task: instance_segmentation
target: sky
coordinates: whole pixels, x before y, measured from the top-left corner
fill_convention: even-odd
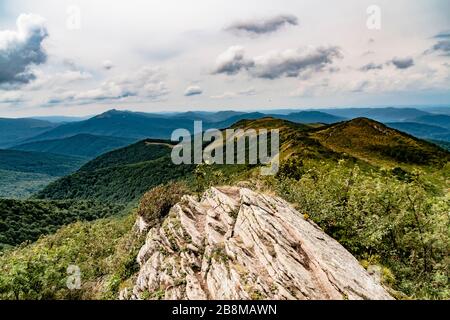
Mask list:
[[[189,0],[108,0],[0,0],[0,117],[13,117],[59,115],[79,116],[96,114],[111,109],[162,112],[192,110],[248,110],[282,108],[315,108],[349,106],[450,105],[450,0],[348,0],[344,1],[326,0]]]

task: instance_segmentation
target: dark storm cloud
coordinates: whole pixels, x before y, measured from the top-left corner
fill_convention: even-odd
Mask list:
[[[17,23],[17,31],[0,31],[0,85],[22,84],[27,83],[36,78],[29,69],[29,65],[36,65],[45,63],[47,59],[47,55],[42,45],[42,41],[49,35],[44,25],[44,21],[41,17],[34,15],[26,15],[24,14],[19,16]]]
[[[253,20],[242,21],[234,23],[225,29],[235,33],[241,34],[260,35],[274,32],[287,25],[298,25],[298,18],[293,15],[289,15],[280,15],[268,18]]]

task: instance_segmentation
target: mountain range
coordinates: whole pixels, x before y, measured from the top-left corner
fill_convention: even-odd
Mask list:
[[[373,165],[383,165],[394,166],[398,164],[413,165],[428,165],[441,167],[450,160],[449,153],[435,145],[388,127],[378,122],[365,118],[359,118],[335,124],[318,126],[299,124],[285,120],[265,117],[259,119],[238,121],[232,128],[241,129],[277,128],[281,130],[280,147],[282,151],[281,159],[295,158],[334,159],[349,157],[359,161]],[[193,176],[194,165],[174,165],[170,159],[171,141],[145,139],[132,145],[105,154],[87,163],[76,172],[51,183],[43,190],[37,194],[37,198],[54,200],[61,199],[106,200],[126,203],[141,197],[145,191],[156,185],[167,182],[182,176],[188,178]],[[240,166],[240,170],[245,170],[246,166]]]
[[[347,109],[328,109],[301,111],[292,110],[288,113],[258,112],[241,112],[231,111],[209,112],[157,113],[149,113],[111,110],[85,120],[55,123],[43,120],[29,119],[0,119],[0,147],[22,147],[32,142],[64,139],[82,134],[86,134],[104,137],[114,137],[138,140],[148,138],[169,139],[172,132],[178,128],[183,128],[193,131],[193,120],[203,121],[204,130],[211,128],[223,129],[242,119],[256,119],[268,116],[300,123],[322,123],[329,124],[360,117],[364,117],[388,124],[395,128],[402,130],[421,138],[449,141],[450,127],[450,115],[442,114],[433,114],[422,110],[411,108],[349,108]],[[39,151],[54,150],[55,141],[50,141],[46,147],[47,142],[34,146],[26,146],[27,150]],[[61,152],[66,154],[67,150]]]
[[[303,124],[328,125],[342,122],[358,117],[364,117],[380,121],[389,127],[408,133],[416,137],[428,140],[448,150],[450,141],[450,116],[444,113],[444,109],[438,109],[442,114],[431,113],[422,109],[410,108],[387,108],[363,108],[329,109],[299,111],[293,110],[279,110],[260,112],[248,112],[226,111],[213,112],[195,111],[172,113],[151,113],[111,110],[88,119],[69,117],[51,117],[12,119],[0,118],[0,149],[11,150],[2,152],[2,177],[0,177],[0,196],[30,195],[58,177],[74,172],[84,163],[110,151],[121,148],[143,139],[169,139],[174,129],[183,128],[193,132],[193,121],[202,121],[203,131],[212,128],[222,129],[227,128],[243,120],[256,120],[268,117]],[[67,168],[57,174],[48,175],[47,169],[56,164],[52,159],[57,159],[56,172],[62,167]],[[22,170],[20,165],[22,158],[26,158],[33,169]],[[5,165],[14,163],[17,159],[21,160],[13,167]]]

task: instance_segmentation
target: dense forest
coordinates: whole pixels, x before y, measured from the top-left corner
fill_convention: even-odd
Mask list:
[[[0,150],[0,169],[10,171],[35,173],[44,174],[52,176],[62,176],[73,172],[86,162],[86,158],[53,154],[49,153],[35,152],[11,150]]]
[[[74,199],[95,200],[116,203],[127,203],[139,200],[142,195],[152,187],[174,180],[189,178],[195,167],[194,165],[174,165],[170,159],[170,156],[165,156],[158,159],[132,164],[111,167],[90,171],[80,171],[56,181],[52,183],[43,190],[38,193],[36,197],[40,199]]]
[[[32,242],[36,240],[42,235],[53,233],[62,226],[77,221],[89,221],[110,216],[119,214],[124,208],[124,206],[90,201],[75,201],[71,200],[63,201],[18,200],[6,199],[0,199],[0,250],[4,247],[17,245],[27,241]]]

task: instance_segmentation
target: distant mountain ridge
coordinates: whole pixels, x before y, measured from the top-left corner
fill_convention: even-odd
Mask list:
[[[440,126],[446,128],[450,130],[450,115],[432,114],[428,114],[412,119],[412,121],[425,124]]]
[[[51,129],[56,127],[57,125],[47,121],[32,119],[23,118],[15,119],[4,118],[0,118],[0,148],[10,146],[19,143],[24,140],[40,134]]]
[[[203,130],[214,128],[221,129],[226,128],[241,120],[251,120],[263,118],[269,116],[280,119],[301,123],[319,123],[330,124],[360,117],[369,118],[389,125],[421,138],[450,142],[450,133],[444,130],[450,130],[450,117],[445,111],[444,106],[438,109],[442,114],[428,112],[424,109],[387,107],[385,108],[345,108],[300,110],[292,109],[257,112],[222,111],[216,112],[196,111],[169,113],[152,113],[111,110],[84,120],[68,122],[63,121],[65,117],[43,117],[49,120],[56,119],[63,122],[55,123],[47,121],[31,119],[0,119],[0,148],[11,147],[38,141],[55,140],[64,139],[82,134],[97,136],[121,137],[128,139],[139,140],[147,138],[160,139],[169,139],[175,129],[183,128],[193,132],[193,121],[199,120],[203,121]],[[47,151],[46,147],[44,149],[36,151]],[[76,119],[66,118],[71,121]]]
[[[15,146],[9,149],[28,151],[45,152],[50,153],[93,158],[99,155],[107,152],[130,144],[136,141],[134,140],[136,139],[107,136],[99,136],[88,134],[77,134],[77,135],[66,138],[33,142],[28,143]]]
[[[392,122],[405,121],[422,116],[431,114],[428,112],[413,108],[401,108],[388,107],[384,108],[346,108],[324,109],[320,110],[329,114],[349,119],[364,117],[372,119],[381,122]]]

